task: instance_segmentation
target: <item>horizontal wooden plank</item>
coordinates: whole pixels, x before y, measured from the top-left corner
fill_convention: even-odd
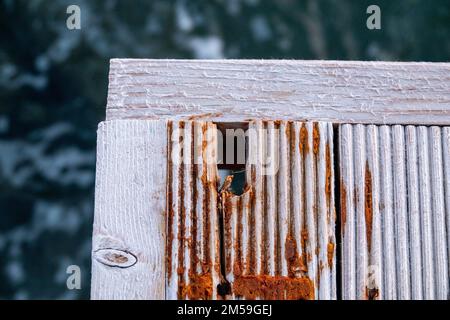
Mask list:
[[[215,121],[245,121],[249,119],[316,120],[344,123],[450,125],[450,63],[363,62],[347,61],[246,60],[180,60],[112,59],[111,63],[107,110],[107,120],[133,118],[201,119]]]

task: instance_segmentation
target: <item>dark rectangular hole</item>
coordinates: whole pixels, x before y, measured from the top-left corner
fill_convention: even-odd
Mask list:
[[[248,129],[248,123],[244,122],[221,122],[219,123],[215,123],[219,132],[218,135],[218,169],[221,180],[221,186],[227,176],[232,175],[233,177],[232,183],[230,188],[232,192],[238,195],[242,194],[246,183],[246,163],[248,156],[248,138],[245,133]]]

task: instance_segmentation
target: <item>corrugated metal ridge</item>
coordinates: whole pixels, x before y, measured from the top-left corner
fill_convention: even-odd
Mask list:
[[[339,133],[341,186],[340,184],[342,237],[342,291],[344,299],[449,299],[449,285],[450,203],[450,127],[351,125],[340,125]]]

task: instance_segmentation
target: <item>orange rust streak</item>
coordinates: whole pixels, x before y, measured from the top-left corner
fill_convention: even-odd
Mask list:
[[[306,201],[306,177],[305,179],[306,166],[305,166],[307,154],[309,152],[308,133],[305,123],[303,123],[300,129],[299,136],[299,152],[302,159],[303,172],[302,183],[302,209],[303,221],[307,222],[306,221],[307,214]],[[305,225],[301,232],[301,240],[302,254],[301,258],[302,260],[302,264],[305,268],[307,272],[308,269],[308,263],[307,246],[309,235]]]
[[[320,141],[320,135],[319,126],[317,122],[315,122],[313,126],[313,151],[314,155],[317,155],[319,151]]]
[[[302,153],[304,155],[309,152],[308,133],[305,123],[303,123],[300,130],[300,134],[299,145],[300,153]]]
[[[207,153],[208,143],[207,138],[208,126],[206,123],[202,125],[202,150],[203,170],[201,178],[203,190],[204,190],[202,207],[203,221],[203,243],[204,261],[202,261],[202,267],[203,273],[207,273],[210,269],[211,265],[210,248],[210,235],[210,216],[209,207],[211,202],[209,189],[208,172]]]
[[[255,243],[254,239],[256,238],[255,229],[254,227],[250,229],[250,236],[248,240],[249,242],[248,246],[249,250],[249,255],[247,258],[248,264],[249,262],[248,269],[251,275],[256,273],[256,250]],[[256,219],[255,215],[256,215],[255,209],[256,205],[256,198],[254,194],[253,190],[251,190],[250,195],[250,201],[248,201],[246,210],[250,213],[250,226],[255,226]],[[252,186],[256,186],[256,170],[255,166],[251,166],[251,180]]]
[[[184,195],[184,184],[179,182],[178,192],[178,196],[180,200],[179,213],[178,239],[179,243],[178,252],[178,267],[177,271],[179,279],[178,294],[178,299],[184,299],[185,297],[183,292],[183,288],[185,284],[184,273],[184,247],[186,239],[185,238],[185,218]],[[184,166],[180,165],[178,174],[180,182],[184,182],[184,172],[183,167]],[[180,122],[180,129],[183,130],[185,126],[185,122]],[[179,139],[179,143],[182,144],[182,137],[180,134]],[[180,154],[180,159],[183,159],[183,154]]]
[[[334,252],[335,245],[334,243],[330,241],[327,246],[327,257],[328,263],[330,270],[333,266],[333,262]]]
[[[372,191],[372,180],[371,171],[370,173],[368,162],[366,162],[365,173],[365,213],[366,231],[368,250],[370,254],[371,250],[372,228],[373,214]]]
[[[326,199],[328,211],[327,219],[329,220],[331,218],[329,217],[331,208],[330,209],[331,203],[331,184],[332,170],[331,157],[331,153],[329,143],[327,143],[326,146],[325,158],[326,162],[326,170],[325,189]]]
[[[344,234],[346,221],[347,209],[346,204],[346,200],[347,194],[346,187],[343,181],[341,180],[340,184],[341,202],[340,206],[341,214],[341,232],[343,236]]]
[[[212,279],[211,273],[204,274],[189,274],[190,281],[188,285],[183,285],[181,289],[181,296],[186,297],[191,300],[208,300],[212,299],[213,288]]]
[[[220,117],[224,114],[220,113],[206,113],[202,114],[199,114],[193,115],[188,118],[189,121],[198,120],[206,118]]]
[[[285,254],[288,266],[288,274],[291,278],[292,277],[298,276],[301,272],[306,272],[307,270],[301,258],[298,253],[297,246],[297,244],[295,240],[292,236],[293,235],[288,235],[285,242]]]
[[[196,142],[195,135],[195,123],[192,123],[191,140],[192,145],[191,154],[191,161],[190,166],[191,174],[190,187],[192,191],[191,214],[191,241],[188,243],[190,255],[190,271],[189,275],[196,270],[198,261],[197,248],[197,232],[198,234],[197,225],[197,196],[198,198],[197,189],[197,185],[198,165],[194,163],[195,159]]]
[[[309,259],[308,257],[309,253],[307,253],[307,245],[309,237],[308,229],[304,228],[301,233],[302,254],[302,264],[304,267],[306,272],[307,270],[308,272],[308,265]]]
[[[240,276],[236,278],[233,284],[233,293],[238,297],[243,297],[247,299],[252,300],[259,298],[266,300],[314,300],[314,284],[308,277],[294,278],[279,276],[275,276],[261,275],[257,276],[253,275],[248,276]]]
[[[238,206],[237,215],[238,213],[237,220],[238,220],[237,225],[237,240],[235,244],[235,255],[234,268],[233,272],[235,276],[236,276],[240,275],[243,271],[242,256],[242,233],[243,229],[242,220],[243,216],[242,211],[242,198],[238,198],[237,208]]]
[[[231,272],[232,266],[231,256],[232,242],[232,238],[233,236],[232,231],[231,220],[233,213],[233,208],[232,193],[226,191],[222,191],[221,196],[222,199],[224,228],[225,260],[225,268],[227,273]]]
[[[320,260],[319,263],[319,268],[317,270],[317,283],[321,284],[320,283],[321,274],[324,268],[324,265],[322,260]]]

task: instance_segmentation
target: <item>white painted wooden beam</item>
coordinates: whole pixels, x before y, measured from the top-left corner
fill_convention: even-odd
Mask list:
[[[167,126],[165,121],[125,120],[103,122],[99,125],[97,147],[97,164],[95,202],[95,214],[93,230],[93,248],[91,294],[91,299],[165,299],[165,214],[166,206]]]
[[[332,61],[264,60],[180,60],[111,59],[107,112],[107,120],[128,118],[147,119],[201,119],[216,121],[244,121],[250,119],[295,120],[318,120],[339,123],[410,124],[429,124],[450,125],[450,63],[380,62]]]

